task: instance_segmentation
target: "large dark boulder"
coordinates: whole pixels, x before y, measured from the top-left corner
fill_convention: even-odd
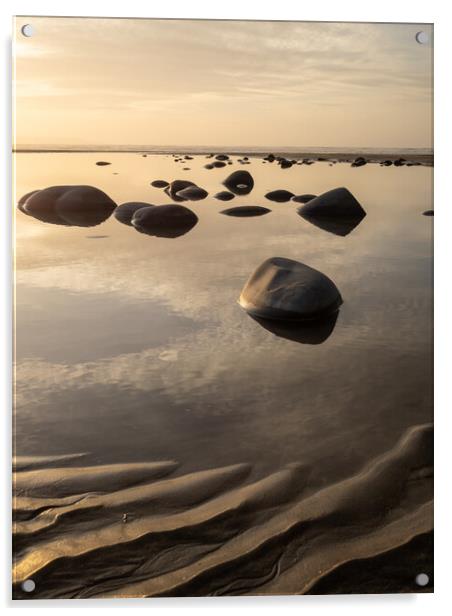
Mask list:
[[[18,209],[24,213],[28,215],[29,215],[24,208],[24,206],[27,200],[33,195],[37,193],[41,189],[36,189],[38,190],[31,191],[22,196],[19,200],[17,204]]]
[[[132,219],[132,225],[140,232],[157,237],[174,238],[185,234],[193,228],[198,223],[198,218],[194,212],[184,206],[176,204],[167,204],[158,206],[139,209],[134,215]]]
[[[267,208],[260,206],[256,206],[247,205],[243,206],[239,206],[226,209],[219,213],[230,216],[239,217],[245,217],[262,216],[272,211]]]
[[[55,186],[37,191],[29,196],[22,206],[26,213],[44,222],[68,226],[88,227],[97,225],[108,219],[117,206],[112,199],[104,192],[94,187],[79,185],[72,186]]]
[[[239,299],[240,305],[251,315],[265,319],[286,321],[316,319],[322,318],[337,311],[342,302],[341,295],[335,284],[324,274],[300,262],[280,257],[273,257],[263,262],[250,277],[243,289]]]
[[[335,234],[344,236],[351,232],[362,220],[366,216],[366,212],[352,194],[345,188],[341,187],[328,191],[309,201],[297,210],[299,215],[311,223],[325,230]]]
[[[237,170],[231,174],[224,180],[223,185],[236,195],[245,195],[250,193],[254,186],[254,182],[253,178],[249,172],[244,170]]]
[[[208,196],[208,192],[202,188],[194,185],[193,186],[189,186],[180,191],[177,192],[177,197],[181,198],[184,200],[196,201],[204,199]]]
[[[268,199],[272,201],[279,202],[285,202],[290,201],[290,199],[295,195],[291,192],[283,189],[278,189],[280,190],[275,190],[267,193],[265,196]]]
[[[133,226],[131,222],[134,215],[139,209],[150,207],[154,207],[154,205],[149,203],[141,202],[127,202],[120,205],[115,209],[114,214],[115,218],[120,222],[129,226]]]

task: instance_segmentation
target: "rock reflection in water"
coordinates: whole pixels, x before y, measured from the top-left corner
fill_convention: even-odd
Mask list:
[[[334,330],[339,313],[339,311],[337,311],[321,319],[305,321],[284,321],[272,320],[250,315],[252,319],[259,323],[262,327],[278,337],[304,344],[316,345],[321,344],[327,340]]]

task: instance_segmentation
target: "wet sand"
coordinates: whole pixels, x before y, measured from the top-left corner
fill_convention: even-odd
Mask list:
[[[424,571],[432,578],[432,430],[431,245],[432,219],[421,215],[432,205],[430,161],[409,168],[368,164],[356,169],[326,161],[284,169],[250,155],[250,164],[205,170],[206,157],[197,152],[187,171],[169,155],[112,154],[101,156],[112,165],[96,167],[97,154],[17,154],[18,195],[54,184],[90,184],[104,190],[116,202],[170,203],[172,198],[150,184],[155,180],[191,179],[210,194],[202,201],[184,203],[197,215],[199,223],[180,237],[150,237],[111,217],[92,232],[86,228],[45,223],[17,211],[17,362],[14,480],[14,594],[16,598],[120,597],[373,592],[431,592],[434,586],[418,587],[414,577]],[[338,313],[317,331],[252,320],[236,303],[246,279],[260,262],[274,254],[300,260],[331,276],[344,298]],[[264,196],[274,190],[319,194],[338,186],[348,186],[368,215],[345,233],[333,226],[317,226],[297,215],[297,202],[274,203]],[[214,198],[227,174],[238,169],[250,171],[256,183],[252,191],[229,202],[234,207],[269,206],[265,217],[232,217],[221,215],[225,203]],[[30,596],[20,586],[29,577],[37,583]]]

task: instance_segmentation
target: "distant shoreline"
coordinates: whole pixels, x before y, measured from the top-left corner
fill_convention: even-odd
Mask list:
[[[352,148],[346,150],[337,150],[324,148],[298,149],[260,149],[214,148],[202,147],[196,148],[190,147],[158,148],[152,149],[144,147],[112,148],[97,146],[92,148],[38,147],[21,147],[13,149],[13,153],[69,153],[74,154],[85,153],[96,154],[94,153],[123,154],[130,153],[134,154],[159,155],[170,155],[174,154],[183,155],[203,155],[225,153],[234,156],[262,157],[268,155],[270,152],[276,156],[282,156],[295,159],[307,159],[342,162],[352,162],[359,157],[363,157],[369,163],[402,158],[409,162],[433,166],[434,158],[433,152],[426,152],[421,150],[400,148],[392,150],[388,149],[374,150],[363,148]]]

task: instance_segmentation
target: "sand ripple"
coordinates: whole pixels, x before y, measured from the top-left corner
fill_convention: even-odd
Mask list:
[[[115,596],[126,597],[240,594],[286,594],[311,592],[335,570],[360,559],[372,559],[405,545],[432,530],[432,425],[411,427],[393,449],[373,461],[355,475],[308,494],[309,468],[301,464],[291,464],[263,478],[255,479],[250,464],[240,464],[175,476],[178,463],[169,461],[134,464],[76,467],[54,466],[71,461],[51,458],[16,461],[14,480],[14,597],[27,598],[20,585],[28,577],[37,582],[33,598]]]

